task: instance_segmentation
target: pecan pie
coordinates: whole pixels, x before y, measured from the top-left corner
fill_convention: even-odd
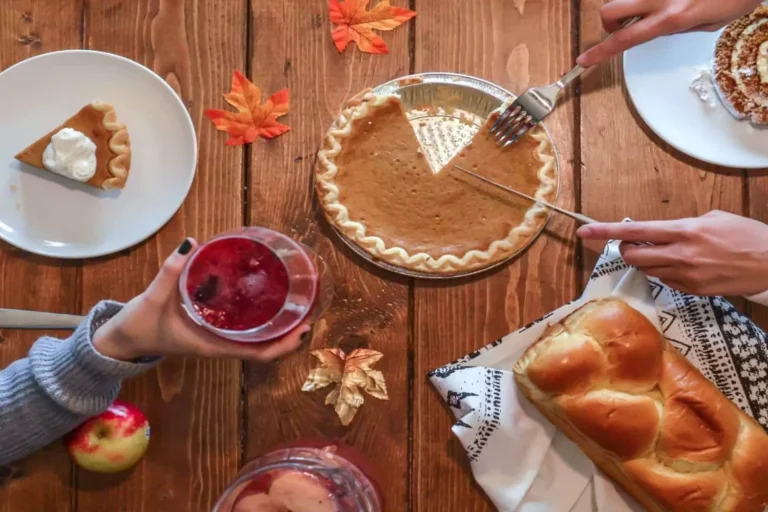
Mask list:
[[[715,51],[714,74],[714,81],[719,94],[729,111],[738,118],[747,119],[756,124],[768,124],[768,5],[762,5],[751,13],[733,22],[726,27],[717,42]]]

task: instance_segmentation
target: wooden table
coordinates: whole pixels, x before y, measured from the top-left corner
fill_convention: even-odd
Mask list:
[[[0,306],[83,314],[101,298],[129,299],[149,284],[163,258],[188,235],[204,239],[231,227],[258,224],[281,230],[316,248],[331,266],[337,282],[335,302],[304,349],[272,366],[170,358],[155,371],[125,384],[122,396],[144,408],[153,425],[149,455],[127,476],[105,477],[76,470],[58,442],[20,465],[0,489],[0,512],[208,511],[242,464],[280,442],[308,436],[340,437],[371,455],[383,471],[385,496],[391,511],[476,511],[494,510],[472,479],[461,447],[450,432],[451,416],[425,378],[426,372],[490,342],[577,296],[596,257],[578,245],[571,220],[554,217],[546,232],[521,258],[493,273],[475,279],[437,284],[401,278],[373,268],[345,248],[319,220],[310,182],[317,149],[341,102],[362,88],[417,71],[451,71],[483,77],[514,91],[549,82],[568,68],[579,51],[603,37],[598,12],[602,0],[409,0],[419,16],[410,24],[384,36],[392,52],[387,56],[370,56],[351,49],[340,55],[332,45],[326,0],[3,0],[0,4],[0,70],[36,54],[70,48],[89,48],[121,54],[154,69],[183,97],[197,128],[201,154],[196,182],[183,208],[157,236],[122,254],[98,260],[67,263],[34,257],[4,245],[0,251]],[[561,158],[560,204],[602,220],[672,218],[698,215],[717,208],[768,220],[766,173],[731,171],[698,163],[672,150],[643,126],[624,92],[618,59],[588,74],[548,122]],[[392,394],[389,403],[369,399],[351,428],[341,428],[331,409],[322,405],[323,393],[305,394],[298,391],[312,363],[309,347],[371,347],[386,354],[381,364]],[[204,108],[220,107],[234,69],[241,69],[268,93],[288,86],[292,96],[291,113],[283,119],[293,130],[279,139],[233,149],[203,116]],[[0,368],[25,355],[37,334],[3,331],[0,336]]]

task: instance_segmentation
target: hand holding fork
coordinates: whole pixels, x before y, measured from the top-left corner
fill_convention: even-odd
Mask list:
[[[537,125],[554,110],[556,103],[565,87],[571,83],[587,69],[578,64],[555,83],[545,86],[528,89],[513,102],[498,118],[490,130],[496,141],[502,147],[506,147],[513,143],[530,129]],[[626,27],[638,21],[641,17],[634,17],[624,22],[621,26]]]

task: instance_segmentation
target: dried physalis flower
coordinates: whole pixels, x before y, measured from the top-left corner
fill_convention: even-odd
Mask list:
[[[335,410],[343,425],[348,426],[353,419],[357,411],[364,401],[363,391],[376,398],[383,400],[388,400],[387,388],[383,374],[379,371],[370,368],[383,357],[382,353],[373,350],[365,349],[356,349],[347,356],[341,349],[323,349],[310,353],[320,361],[320,366],[312,370],[302,388],[304,392],[314,391],[333,384],[339,385],[328,394],[325,401],[325,405],[334,405]]]

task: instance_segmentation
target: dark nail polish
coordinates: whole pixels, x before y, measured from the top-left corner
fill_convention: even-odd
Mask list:
[[[185,239],[183,243],[179,246],[178,250],[178,254],[185,255],[190,252],[190,251],[192,247],[192,243],[188,240],[190,239]]]

